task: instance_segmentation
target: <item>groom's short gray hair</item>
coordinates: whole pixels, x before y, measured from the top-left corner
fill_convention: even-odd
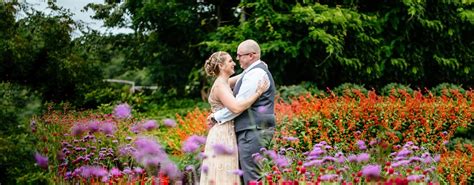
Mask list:
[[[259,59],[261,55],[261,50],[259,45],[256,41],[251,39],[248,39],[244,41],[240,44],[245,48],[247,48],[245,49],[249,51],[247,52],[255,52],[258,56]]]

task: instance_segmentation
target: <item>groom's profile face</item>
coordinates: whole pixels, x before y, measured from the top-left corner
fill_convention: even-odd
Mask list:
[[[255,52],[253,52],[243,49],[243,47],[238,47],[236,57],[237,60],[239,60],[239,65],[240,63],[241,68],[246,69],[250,64],[255,54]]]

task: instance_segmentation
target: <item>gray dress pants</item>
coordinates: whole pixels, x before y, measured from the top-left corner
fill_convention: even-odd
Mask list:
[[[242,179],[243,184],[247,185],[250,181],[254,180],[258,180],[262,177],[260,165],[253,159],[252,155],[260,152],[261,148],[266,148],[270,143],[276,129],[272,128],[262,129],[252,129],[240,131],[236,133],[239,153],[239,162],[240,168],[243,172]]]

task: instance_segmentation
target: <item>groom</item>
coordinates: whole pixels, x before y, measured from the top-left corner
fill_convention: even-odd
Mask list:
[[[210,115],[208,120],[209,124],[223,123],[230,120],[234,119],[239,155],[239,161],[240,167],[243,172],[243,181],[245,185],[254,180],[258,180],[261,176],[260,171],[260,167],[253,158],[252,155],[260,152],[260,149],[267,146],[270,142],[275,131],[274,99],[276,90],[273,78],[268,69],[268,66],[260,60],[261,55],[261,51],[257,42],[253,40],[246,40],[239,44],[237,51],[237,59],[244,70],[237,81],[233,89],[233,93],[237,100],[243,100],[255,93],[259,83],[262,78],[267,78],[269,82],[270,86],[256,101],[250,108],[240,114],[233,113],[226,108],[218,111]]]

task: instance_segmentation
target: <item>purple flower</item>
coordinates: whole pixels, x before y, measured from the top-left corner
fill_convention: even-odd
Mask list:
[[[406,157],[408,155],[412,153],[413,152],[405,148],[402,149],[402,150],[397,153],[397,157]]]
[[[109,174],[114,177],[117,177],[122,175],[121,171],[117,168],[115,167],[113,168],[109,171]]]
[[[396,162],[392,164],[392,167],[407,166],[410,162],[410,160],[402,160],[397,162]]]
[[[421,180],[426,176],[422,175],[409,175],[407,178],[408,181],[416,181]]]
[[[440,156],[438,153],[436,156],[435,154],[434,160],[435,162],[439,162],[440,160]]]
[[[73,175],[72,172],[68,171],[65,173],[65,175],[64,179],[67,180],[72,179]]]
[[[103,177],[108,175],[108,171],[105,168],[97,166],[82,166],[81,169],[81,176],[84,178],[88,178],[92,176],[99,177]]]
[[[82,135],[85,130],[84,126],[83,125],[79,123],[75,123],[75,124],[71,129],[71,134],[74,136],[78,136]]]
[[[320,176],[321,181],[327,181],[334,180],[338,178],[338,175],[336,174],[328,174]]]
[[[198,156],[199,159],[204,160],[205,159],[209,157],[203,152],[200,152]]]
[[[143,169],[139,167],[136,167],[132,170],[137,174],[141,174],[145,171]]]
[[[303,163],[303,166],[308,167],[315,166],[317,167],[322,165],[323,161],[324,160],[314,160],[307,162]]]
[[[189,165],[185,167],[185,170],[188,171],[193,171],[194,170],[194,166],[193,165]]]
[[[357,144],[360,150],[366,150],[367,148],[364,141],[360,140],[359,141],[358,139]]]
[[[136,124],[132,126],[130,130],[134,133],[136,134],[140,133],[143,129],[142,125],[140,124]]]
[[[199,149],[200,145],[194,142],[185,141],[182,147],[183,152],[188,153],[192,153],[198,150],[196,149]]]
[[[163,165],[161,169],[160,168],[161,172],[162,172],[172,179],[176,178],[176,177],[180,176],[180,172],[175,164],[169,161],[165,162],[163,162],[162,165]]]
[[[172,119],[165,119],[164,121],[163,119],[163,123],[165,126],[172,127],[176,127],[176,122]]]
[[[90,121],[89,121],[87,125],[87,129],[92,133],[97,132],[99,129],[99,122],[96,120],[92,120]]]
[[[107,176],[104,176],[101,178],[101,182],[105,183],[109,181],[109,178]]]
[[[362,175],[366,176],[367,177],[379,177],[381,172],[381,166],[379,165],[366,165],[368,166],[364,166],[362,170]]]
[[[273,159],[276,159],[278,157],[275,151],[273,150],[268,150],[264,152],[266,155]]]
[[[242,176],[243,175],[243,171],[239,169],[234,169],[236,170],[230,170],[229,173],[231,173],[235,175]]]
[[[168,156],[167,155],[159,144],[153,139],[144,137],[139,137],[135,142],[136,151],[132,153],[134,154],[133,155],[138,162],[147,167],[153,167],[157,165],[160,161],[167,160]]]
[[[252,154],[252,156],[253,160],[254,158],[254,161],[259,163],[265,158],[259,153],[256,153]]]
[[[335,155],[336,158],[343,156],[343,152],[337,152]]]
[[[346,159],[344,156],[340,156],[337,158],[337,162],[342,164],[343,163],[347,160]]]
[[[192,153],[198,150],[200,146],[200,145],[205,144],[206,140],[206,138],[201,136],[193,135],[189,137],[188,137],[184,143],[182,149],[185,153]]]
[[[257,108],[257,112],[260,113],[265,113],[267,110],[268,109],[264,106],[260,106]]]
[[[291,137],[283,137],[284,140],[291,141],[297,141],[298,139],[299,138]]]
[[[351,162],[357,162],[357,156],[353,154],[352,154],[348,156],[348,161]]]
[[[123,104],[117,105],[114,110],[114,113],[115,117],[120,119],[127,118],[131,117],[131,109],[129,105],[125,103]]]
[[[37,152],[34,157],[35,157],[36,163],[38,166],[44,169],[47,169],[48,165],[48,157],[44,156]]]
[[[145,120],[145,124],[144,122],[142,126],[145,130],[149,131],[154,129],[157,128],[157,122],[154,120],[148,120],[146,122]]]
[[[215,144],[212,146],[214,150],[214,153],[217,155],[230,155],[234,154],[234,149],[231,148],[225,145],[221,144]]]
[[[105,168],[96,166],[97,167],[93,167],[93,169],[92,174],[97,177],[106,177],[108,173],[108,172]]]
[[[104,134],[109,134],[113,135],[114,134],[116,130],[116,126],[115,126],[114,122],[105,122],[101,124],[100,129]]]
[[[206,173],[207,175],[209,168],[207,165],[202,165],[201,169],[202,173]]]
[[[379,142],[376,140],[371,140],[369,143],[370,146],[373,146]]]
[[[281,168],[284,168],[289,166],[289,162],[287,158],[283,156],[279,156],[275,159],[273,159],[276,165]]]
[[[318,156],[325,153],[325,151],[318,147],[314,147],[313,149],[309,154],[309,156]]]
[[[191,143],[192,142],[199,144],[205,144],[206,142],[206,138],[201,136],[195,135],[190,136],[188,139]]]
[[[357,156],[357,161],[360,162],[368,162],[370,158],[370,155],[366,153],[362,153]]]
[[[131,175],[129,174],[133,174],[133,171],[129,168],[131,167],[125,167],[123,171],[123,173]]]
[[[410,162],[423,162],[423,158],[417,157],[411,157],[410,160]]]
[[[325,156],[324,158],[323,156],[323,161],[328,161],[333,162],[337,161],[337,158],[330,156]]]
[[[433,159],[430,157],[426,157],[422,159],[424,160],[422,162],[426,164],[429,164],[433,162]]]

